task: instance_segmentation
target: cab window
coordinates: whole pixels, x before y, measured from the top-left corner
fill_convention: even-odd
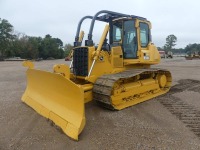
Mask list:
[[[122,23],[120,22],[115,22],[117,23],[113,24],[113,42],[120,42],[122,37],[122,34],[121,36],[122,33],[121,34],[122,29]]]
[[[149,28],[148,24],[144,23],[140,23],[140,40],[141,44],[140,42],[142,48],[143,47],[147,47],[147,46],[149,42]]]

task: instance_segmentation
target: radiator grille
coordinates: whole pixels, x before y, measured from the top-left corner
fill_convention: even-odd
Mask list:
[[[77,47],[79,48],[75,48],[73,54],[73,73],[78,76],[87,76],[88,74],[88,48],[84,47]]]

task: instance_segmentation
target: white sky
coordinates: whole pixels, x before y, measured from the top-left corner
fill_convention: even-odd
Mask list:
[[[89,15],[93,15],[97,12],[101,10],[108,10],[122,13],[126,14],[135,15],[141,16],[147,18],[152,24],[152,33],[153,41],[156,45],[161,47],[165,44],[167,35],[174,34],[178,39],[176,48],[183,48],[190,43],[200,43],[200,0],[128,0],[97,0],[99,1],[91,0],[39,0],[0,0],[0,18],[6,19],[13,25],[15,30],[26,34],[30,36],[39,36],[44,37],[47,33],[56,38],[60,38],[64,43],[73,43],[76,31],[77,26],[80,19],[84,16]],[[94,39],[96,44],[101,34],[103,28],[102,24],[96,22],[93,34]],[[83,22],[83,28],[85,32],[85,38],[87,38],[88,30],[89,30],[90,20],[86,20],[88,21]]]

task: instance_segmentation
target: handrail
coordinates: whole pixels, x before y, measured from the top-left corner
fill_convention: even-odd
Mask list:
[[[79,35],[82,23],[85,19],[93,19],[93,17],[91,16],[86,16],[84,17],[79,21],[76,33],[75,38],[74,47],[81,46],[82,40],[80,43],[79,38],[80,40]]]
[[[92,40],[92,36],[94,25],[96,19],[97,21],[97,18],[100,14],[105,13],[112,15],[115,15],[121,17],[131,17],[131,15],[124,14],[116,12],[106,10],[102,10],[102,11],[97,12],[94,16],[91,22],[90,28],[88,36],[88,40]]]
[[[77,29],[75,38],[75,42],[77,42],[79,40],[79,36],[80,30],[82,23],[85,19],[93,19],[93,17],[91,16],[86,16],[84,17],[79,21]]]

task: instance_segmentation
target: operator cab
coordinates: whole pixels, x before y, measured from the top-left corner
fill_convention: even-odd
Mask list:
[[[122,46],[123,54],[123,58],[126,59],[136,59],[138,58],[137,54],[138,50],[138,42],[137,38],[138,34],[137,33],[137,29],[135,26],[135,20],[116,20],[118,21],[114,21],[110,27],[110,42],[112,46],[120,45]],[[147,23],[140,22],[139,24],[140,32],[140,43],[139,43],[141,47],[147,47],[148,44],[150,39],[149,27]]]
[[[151,41],[151,35],[150,31],[151,27],[151,23],[145,18],[133,15],[130,15],[113,12],[105,10],[103,10],[92,16],[86,16],[81,19],[78,25],[78,26],[75,38],[74,47],[80,47],[82,44],[82,40],[78,40],[80,39],[79,35],[82,22],[86,19],[92,19],[87,40],[85,40],[85,47],[90,47],[94,46],[93,37],[92,33],[94,28],[95,21],[99,21],[104,22],[109,24],[109,35],[105,38],[101,48],[102,50],[107,51],[111,54],[111,51],[116,48],[121,50],[120,58],[124,60],[124,62],[128,61],[129,65],[131,62],[128,60],[132,59],[132,63],[138,62],[137,59],[141,58],[141,56],[144,60],[148,60],[150,59],[149,54],[151,53],[147,50],[149,49],[148,45],[150,45]],[[95,50],[97,50],[97,47],[95,47]],[[143,51],[141,55],[141,50],[143,50]],[[105,15],[100,15],[100,14],[104,14]]]

